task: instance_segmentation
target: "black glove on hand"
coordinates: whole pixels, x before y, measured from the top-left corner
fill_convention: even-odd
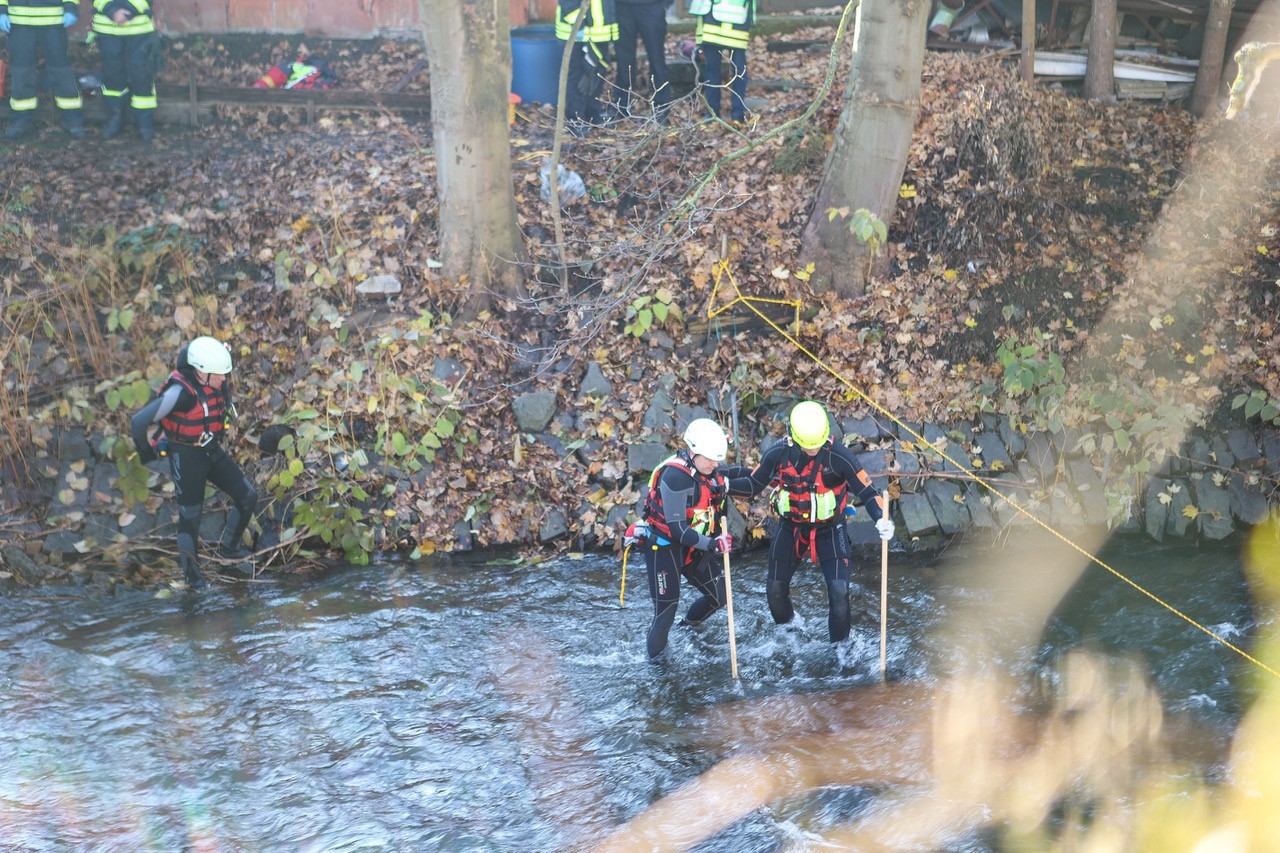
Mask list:
[[[605,68],[593,45],[589,43],[583,43],[581,47],[587,65],[577,83],[578,92],[583,96],[589,99],[597,99],[603,90],[604,81],[603,75]]]

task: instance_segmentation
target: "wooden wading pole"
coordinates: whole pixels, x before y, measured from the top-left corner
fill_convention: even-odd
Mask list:
[[[880,638],[880,669],[882,683],[886,677],[887,614],[888,540],[882,539],[881,560],[881,591]],[[888,504],[886,499],[883,517],[887,518],[889,513]]]
[[[736,642],[734,626],[729,550],[723,552],[726,595],[726,602],[728,621],[729,642],[731,658],[731,671],[734,681],[738,680],[738,669],[736,657]],[[721,517],[721,532],[727,532],[727,517]]]

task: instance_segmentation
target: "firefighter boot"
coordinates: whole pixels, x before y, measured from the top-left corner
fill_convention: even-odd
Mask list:
[[[139,135],[143,142],[150,143],[154,137],[153,110],[135,110],[135,120]]]
[[[63,111],[61,116],[64,127],[67,132],[72,138],[77,140],[85,138],[85,131],[83,114],[80,109],[69,110]]]
[[[12,118],[4,132],[4,138],[7,140],[17,140],[27,135],[31,130],[33,126],[33,120],[32,115],[28,112],[22,112],[17,114]]]
[[[100,138],[107,140],[116,138],[122,129],[123,111],[123,99],[119,97],[106,97],[108,115],[107,120],[100,132]]]

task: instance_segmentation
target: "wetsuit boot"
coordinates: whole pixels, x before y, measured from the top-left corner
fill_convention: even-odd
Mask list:
[[[242,561],[237,567],[243,573],[252,574],[253,566],[250,558],[254,552],[244,544],[244,535],[257,507],[258,493],[247,479],[242,483],[243,492],[228,513],[224,530],[219,547],[219,553],[223,558]]]
[[[190,538],[184,534],[178,534],[178,545],[179,551],[178,562],[182,570],[184,580],[188,587],[194,590],[202,589],[206,583],[204,578],[199,569],[198,561],[193,543],[190,542]]]
[[[205,580],[200,571],[197,555],[197,544],[199,533],[199,526],[202,509],[202,505],[184,506],[180,504],[178,508],[178,528],[176,537],[178,552],[178,562],[183,574],[184,581],[193,591],[205,587]]]

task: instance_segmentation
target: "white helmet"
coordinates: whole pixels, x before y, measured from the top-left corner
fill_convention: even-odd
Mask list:
[[[197,370],[209,374],[226,375],[232,371],[232,362],[231,355],[227,347],[221,342],[211,337],[201,336],[191,341],[187,348],[187,360],[190,365]]]
[[[723,429],[715,422],[706,418],[697,418],[690,423],[683,434],[683,438],[690,451],[694,454],[703,456],[717,462],[723,462],[727,456],[728,440]]]

